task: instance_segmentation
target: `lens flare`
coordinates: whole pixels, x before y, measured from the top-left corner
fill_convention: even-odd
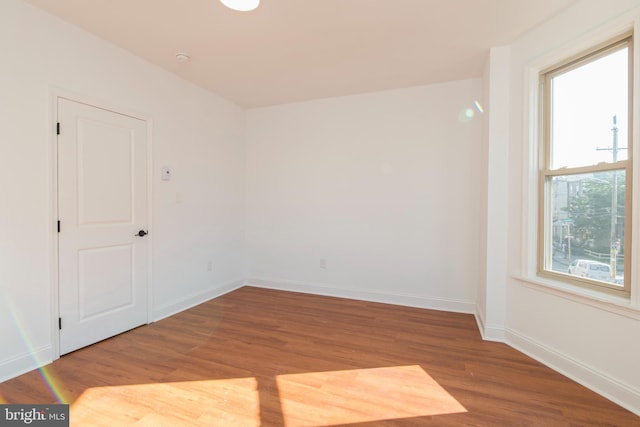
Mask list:
[[[15,309],[15,305],[9,295],[4,300],[6,311],[10,313],[11,317],[18,332],[25,346],[28,353],[34,361],[34,365],[38,367],[37,370],[46,386],[58,402],[65,404],[70,402],[66,395],[66,391],[58,377],[56,372],[51,364],[45,365],[45,361],[40,358],[40,353],[31,342],[30,335],[23,325],[27,325],[26,324]],[[0,397],[0,403],[6,403],[4,398]]]

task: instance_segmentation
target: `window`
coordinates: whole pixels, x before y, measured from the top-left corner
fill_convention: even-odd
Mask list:
[[[607,292],[626,296],[630,294],[631,207],[632,129],[631,93],[632,85],[632,37],[628,35],[556,66],[541,74],[541,108],[543,144],[540,160],[539,254],[538,267],[539,274],[575,285],[593,288]]]

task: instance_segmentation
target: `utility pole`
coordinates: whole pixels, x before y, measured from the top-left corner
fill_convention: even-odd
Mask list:
[[[611,276],[612,280],[616,279],[617,261],[617,256],[619,248],[618,242],[616,234],[617,230],[617,194],[618,180],[617,178],[618,174],[616,170],[613,173],[612,196],[611,194],[612,201],[611,218],[611,254],[610,252]],[[613,134],[613,144],[612,148],[613,162],[617,163],[618,141],[618,135],[617,118],[614,114],[613,119],[613,126],[612,130]]]
[[[617,271],[617,256],[619,249],[619,242],[617,238],[617,207],[618,203],[617,199],[618,177],[617,171],[613,171],[611,195],[611,218],[610,241],[610,262],[611,278],[613,281],[616,277]],[[613,146],[610,148],[599,148],[596,150],[601,150],[612,151],[613,163],[616,163],[618,158],[617,154],[620,149],[618,146],[618,137],[617,116],[613,115],[613,128],[611,129],[613,133]]]

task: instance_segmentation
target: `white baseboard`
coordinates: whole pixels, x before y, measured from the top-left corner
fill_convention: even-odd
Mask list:
[[[471,314],[475,313],[475,302],[470,301],[432,297],[397,294],[383,293],[371,291],[362,291],[328,286],[324,284],[316,284],[277,279],[269,279],[253,277],[245,281],[245,285],[271,289],[304,293],[382,303],[399,305],[411,307]]]
[[[225,294],[231,292],[244,286],[245,280],[236,280],[222,284],[206,291],[189,295],[175,302],[153,310],[153,320],[154,322],[178,313]]]
[[[44,346],[31,352],[18,355],[0,362],[0,382],[16,377],[50,363],[53,361],[53,348],[50,346]]]
[[[207,291],[187,296],[176,302],[159,308],[153,311],[154,322],[240,288],[245,285],[273,289],[400,305],[419,308],[474,314],[484,340],[503,342],[627,409],[640,417],[640,391],[586,365],[515,330],[495,325],[485,324],[485,320],[478,311],[474,302],[461,300],[384,293],[346,289],[331,286],[282,280],[255,278],[228,282]],[[53,347],[46,346],[29,353],[24,353],[0,362],[0,383],[49,363],[53,360]]]
[[[484,317],[480,312],[480,311],[476,309],[475,316],[478,327],[483,340],[489,341],[500,342],[505,342],[505,334],[504,327],[500,325],[494,325],[486,324]]]
[[[505,333],[506,343],[516,349],[577,382],[634,413],[640,416],[640,391],[588,366],[583,364],[568,356],[512,329],[507,329]]]
[[[0,383],[43,366],[50,363],[54,360],[53,353],[53,347],[48,345],[29,353],[24,353],[2,361],[0,361]],[[242,287],[244,284],[244,280],[235,280],[237,281],[228,282],[210,290],[188,296],[176,302],[153,311],[153,319],[156,321],[172,315]]]

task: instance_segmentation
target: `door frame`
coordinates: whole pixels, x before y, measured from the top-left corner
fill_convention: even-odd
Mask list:
[[[48,110],[48,121],[49,127],[48,150],[50,170],[49,203],[50,208],[48,216],[49,220],[49,240],[50,300],[50,325],[51,359],[55,360],[60,358],[60,332],[58,322],[60,316],[59,299],[59,235],[57,230],[58,212],[58,153],[56,125],[58,121],[58,99],[65,99],[134,118],[145,122],[147,130],[147,139],[146,143],[147,155],[146,161],[147,165],[147,222],[149,229],[153,231],[152,206],[153,175],[152,136],[153,124],[150,116],[124,107],[52,86],[49,91],[50,106]],[[147,325],[153,321],[153,293],[152,260],[153,232],[147,236],[148,241],[147,250]]]

